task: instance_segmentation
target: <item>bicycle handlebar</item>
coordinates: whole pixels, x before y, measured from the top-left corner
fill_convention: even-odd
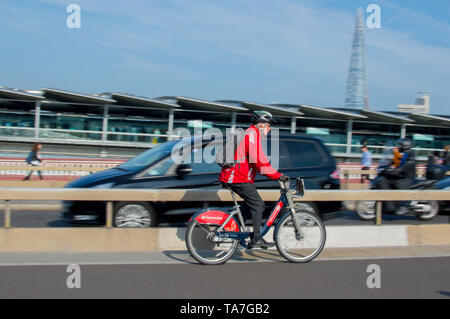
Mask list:
[[[303,179],[298,178],[297,177],[295,190],[291,190],[294,192],[292,193],[297,193],[298,195],[303,196],[305,190],[304,183]],[[290,183],[291,179],[287,176],[285,177],[288,179],[284,182],[280,180],[278,180],[280,187],[282,193],[288,193],[290,190]]]
[[[290,178],[288,176],[284,176],[288,179],[285,181],[278,180],[279,184],[280,184],[280,188],[282,192],[286,192],[289,191],[290,187]]]

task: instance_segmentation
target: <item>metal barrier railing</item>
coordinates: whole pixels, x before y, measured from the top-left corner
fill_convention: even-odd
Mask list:
[[[114,166],[108,167],[87,167],[65,166],[59,166],[41,165],[37,166],[29,165],[0,165],[0,171],[21,171],[25,170],[30,171],[59,171],[76,172],[74,171],[81,172],[96,172],[111,168]]]
[[[106,201],[106,227],[111,228],[113,224],[113,203],[123,201],[138,202],[193,201],[218,202],[223,201],[232,202],[231,192],[225,190],[203,189],[178,189],[174,190],[160,189],[147,190],[137,189],[57,189],[10,188],[0,188],[0,200],[5,200],[4,211],[4,228],[11,228],[11,200],[28,200],[91,201]],[[303,198],[294,198],[295,201],[315,202],[320,201],[377,201],[376,214],[376,224],[381,226],[382,201],[398,201],[427,200],[446,201],[450,200],[450,190],[371,190],[308,190]],[[279,199],[279,190],[259,190],[261,197],[264,201],[274,202]]]
[[[364,170],[363,170],[359,168],[347,168],[349,169],[342,168],[341,170],[340,168],[341,174],[346,175],[377,175],[377,173],[378,173],[376,169]],[[419,176],[423,176],[425,173],[426,168],[417,168],[416,170],[416,174]],[[447,172],[447,175],[450,175],[450,172]]]
[[[67,166],[45,165],[36,166],[28,165],[0,165],[0,171],[5,170],[31,170],[35,171],[39,170],[44,171],[70,171],[91,172],[95,172],[100,171],[114,167],[115,165],[110,165],[106,167],[94,167],[79,166],[81,167],[73,166]],[[377,169],[364,170],[357,168],[341,168],[340,172],[347,180],[349,175],[377,175]],[[423,176],[425,172],[425,168],[418,168],[416,171],[418,176]],[[450,176],[450,171],[445,173]]]
[[[357,179],[361,179],[361,175],[377,175],[378,173],[376,169],[365,170],[359,169],[349,168],[347,169],[343,168],[345,169],[340,169],[340,172],[342,176],[341,180],[344,184],[348,184],[350,179],[350,176],[357,176]],[[416,168],[416,173],[418,177],[424,177],[426,169],[424,168]],[[450,176],[450,171],[446,171],[446,176]]]

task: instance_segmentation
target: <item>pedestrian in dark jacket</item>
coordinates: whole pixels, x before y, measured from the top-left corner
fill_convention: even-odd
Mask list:
[[[440,151],[435,151],[430,155],[428,156],[426,172],[426,179],[433,180],[440,180],[445,174],[445,169],[443,165],[441,165],[440,155]]]
[[[42,144],[40,143],[36,143],[29,154],[26,159],[27,163],[33,166],[37,166],[41,165],[42,162],[40,150],[42,149]],[[32,174],[33,174],[33,170],[31,170],[29,174],[23,179],[24,181],[29,180]],[[40,170],[37,171],[40,180],[44,180],[42,174]]]
[[[449,165],[450,165],[450,154],[449,149],[450,151],[450,145],[446,145],[445,148],[445,150],[443,156],[443,161],[442,165],[446,166]]]

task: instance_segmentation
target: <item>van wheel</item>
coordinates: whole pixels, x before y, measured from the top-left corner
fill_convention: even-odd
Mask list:
[[[157,225],[157,215],[155,211],[151,205],[145,202],[121,202],[116,204],[114,208],[114,214],[113,223],[115,227],[122,228],[140,228],[153,227]]]

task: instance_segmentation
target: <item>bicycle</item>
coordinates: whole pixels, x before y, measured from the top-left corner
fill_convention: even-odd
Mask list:
[[[317,215],[308,211],[295,208],[293,196],[303,197],[305,191],[303,179],[297,178],[295,189],[290,189],[290,180],[280,183],[280,191],[281,195],[265,224],[261,229],[261,237],[267,234],[280,212],[284,209],[285,213],[278,220],[275,224],[274,239],[278,253],[290,262],[297,263],[309,262],[318,256],[324,248],[326,240],[326,232],[324,224]],[[251,233],[246,226],[240,208],[233,191],[229,187],[234,203],[235,209],[230,212],[215,210],[204,210],[197,213],[190,219],[185,237],[187,248],[191,256],[201,264],[214,265],[226,263],[236,251],[239,245],[250,250],[249,244]]]

